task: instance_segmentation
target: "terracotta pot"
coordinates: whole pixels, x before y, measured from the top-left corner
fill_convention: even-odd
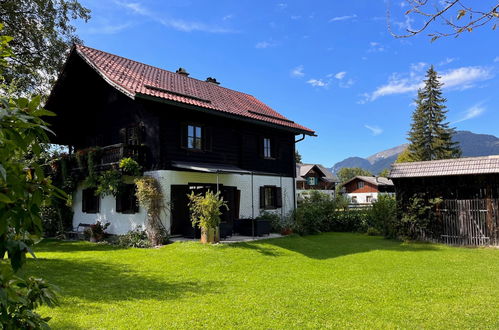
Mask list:
[[[201,231],[201,243],[205,244],[210,243],[215,243],[219,242],[220,238],[219,228],[215,228],[207,228],[209,229],[202,228]]]

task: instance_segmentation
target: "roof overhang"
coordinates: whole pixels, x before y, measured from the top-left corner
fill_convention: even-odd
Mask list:
[[[210,173],[219,174],[251,174],[251,171],[244,170],[235,166],[228,165],[222,164],[212,164],[191,162],[187,162],[173,161],[172,163],[172,167],[180,169],[193,171],[198,172]]]

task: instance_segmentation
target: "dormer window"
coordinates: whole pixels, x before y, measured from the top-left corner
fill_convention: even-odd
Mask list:
[[[188,125],[187,130],[187,147],[188,149],[197,150],[202,150],[203,143],[202,138],[202,126]]]
[[[272,158],[272,154],[271,139],[269,138],[264,138],[263,141],[263,152],[264,158]]]
[[[365,184],[363,181],[358,181],[357,186],[358,189],[360,189],[364,188]]]

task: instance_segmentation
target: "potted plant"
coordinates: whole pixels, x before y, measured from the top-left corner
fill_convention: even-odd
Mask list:
[[[135,177],[136,177],[140,176],[141,172],[141,167],[138,163],[138,162],[133,159],[129,157],[127,157],[120,160],[119,167],[120,170],[123,175],[123,182],[130,184],[135,182],[134,181]]]
[[[219,227],[221,220],[220,216],[222,213],[220,209],[224,207],[228,210],[227,204],[220,195],[220,192],[214,193],[212,191],[208,190],[204,195],[191,193],[189,196],[189,207],[191,214],[191,219],[193,226],[199,227],[201,231],[201,243],[215,243],[219,241]]]
[[[110,224],[109,222],[104,224],[100,221],[95,222],[97,223],[91,225],[85,230],[86,232],[85,234],[89,236],[89,240],[92,242],[98,242],[102,240],[106,234],[105,231],[109,226]]]

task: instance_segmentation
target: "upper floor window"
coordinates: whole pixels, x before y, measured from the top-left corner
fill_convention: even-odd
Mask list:
[[[364,188],[365,184],[363,181],[358,181],[357,186],[358,189]]]
[[[271,139],[269,138],[264,138],[263,141],[263,154],[264,158],[272,158],[272,154]]]
[[[202,136],[202,126],[188,125],[187,130],[187,148],[190,149],[201,150],[203,145]]]
[[[310,185],[317,185],[318,183],[318,178],[316,177],[307,177],[307,184]]]
[[[141,140],[141,128],[140,124],[135,126],[131,126],[124,128],[120,130],[121,142],[130,145],[140,145],[142,141]]]

